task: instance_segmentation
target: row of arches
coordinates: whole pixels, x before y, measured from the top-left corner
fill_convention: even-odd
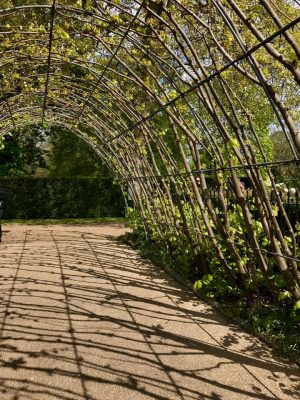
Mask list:
[[[295,222],[290,220],[281,195],[277,189],[274,169],[283,164],[298,167],[300,143],[299,122],[299,60],[300,56],[299,37],[300,10],[298,1],[272,0],[251,1],[215,0],[192,1],[182,0],[78,0],[41,0],[37,1],[3,0],[0,11],[0,134],[2,138],[28,124],[63,126],[83,138],[116,173],[124,192],[129,191],[138,212],[136,224],[141,226],[154,241],[163,243],[177,252],[197,259],[197,273],[204,274],[212,270],[219,271],[232,285],[248,286],[258,273],[273,293],[278,293],[284,286],[297,300],[300,295],[299,252],[299,235]],[[272,135],[279,131],[286,144],[285,154],[280,160],[274,159]],[[279,212],[285,223],[281,227],[276,217]],[[284,281],[283,287],[275,283],[278,276]],[[217,199],[212,199],[209,192],[213,189],[217,194]],[[252,196],[245,196],[245,183]]]

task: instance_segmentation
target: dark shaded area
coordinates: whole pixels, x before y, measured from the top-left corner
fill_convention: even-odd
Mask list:
[[[48,152],[44,146],[47,136],[44,131],[38,126],[29,127],[31,128],[26,127],[20,130],[14,130],[11,135],[5,135],[4,147],[0,149],[0,176],[33,176],[39,170],[47,170],[46,159]]]
[[[8,178],[0,178],[0,186],[4,187],[5,191],[4,218],[9,219],[79,218],[108,217],[120,217],[124,216],[125,205],[123,196],[120,187],[114,184],[111,177],[102,177],[92,178],[88,177],[70,178],[58,178],[10,177]]]

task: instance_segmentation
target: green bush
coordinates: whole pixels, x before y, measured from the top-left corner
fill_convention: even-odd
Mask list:
[[[82,218],[105,217],[123,217],[125,208],[123,196],[119,186],[113,184],[112,179],[108,177],[102,177],[92,178],[88,177],[70,178],[49,178],[17,177],[0,177],[0,185],[4,187],[5,192],[4,209],[4,219],[28,219],[61,218]]]

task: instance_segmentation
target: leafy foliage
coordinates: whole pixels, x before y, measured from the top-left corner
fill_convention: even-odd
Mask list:
[[[125,206],[122,194],[118,185],[114,185],[110,177],[86,178],[41,178],[20,177],[16,178],[4,178],[0,179],[0,184],[5,188],[4,217],[6,219],[79,218],[108,217],[119,217],[124,216],[124,210]]]
[[[239,317],[245,319],[255,334],[262,334],[274,344],[274,351],[281,356],[294,358],[300,361],[300,301],[294,301],[290,292],[283,289],[286,285],[280,274],[276,273],[273,278],[279,290],[279,294],[277,298],[273,296],[258,268],[245,288],[238,285],[231,285],[226,281],[226,277],[220,268],[216,259],[212,253],[207,252],[205,257],[208,257],[209,273],[195,275],[197,259],[191,252],[186,252],[186,244],[176,240],[176,245],[170,246],[165,242],[150,239],[146,234],[139,216],[132,210],[128,210],[127,215],[130,226],[135,230],[120,237],[122,241],[138,249],[141,255],[155,262],[161,268],[171,268],[193,283],[193,290],[205,299],[217,301],[218,307],[229,318]]]
[[[102,160],[98,157],[90,146],[80,138],[67,130],[60,127],[53,127],[47,131],[49,136],[48,145],[49,150],[48,155],[47,162],[50,175],[56,177],[64,177],[85,176],[89,177],[98,176],[112,176],[112,174]]]
[[[282,182],[291,187],[292,186],[298,188],[300,187],[300,174],[299,165],[295,165],[291,164],[285,165],[283,164],[273,169],[274,176],[277,182]],[[283,132],[279,131],[272,134],[271,138],[273,145],[273,157],[274,161],[285,160],[293,159],[293,155],[291,151],[291,148]]]
[[[115,171],[118,180],[134,204],[133,223],[144,246],[182,274],[197,281],[203,292],[212,297],[238,297],[245,292],[266,292],[275,302],[296,301],[300,298],[299,252],[299,233],[277,189],[276,179],[282,179],[271,166],[278,158],[276,146],[280,141],[275,132],[283,132],[290,145],[293,166],[298,170],[300,145],[299,126],[299,86],[300,32],[296,23],[300,11],[293,2],[280,0],[263,0],[258,4],[243,0],[214,1],[162,0],[138,2],[133,0],[83,1],[60,0],[56,6],[51,0],[43,1],[44,6],[22,7],[30,2],[5,0],[0,15],[2,29],[0,45],[1,54],[0,119],[1,137],[20,125],[39,124],[44,128],[58,126],[78,135]],[[57,151],[57,174],[59,162],[66,168],[64,153]]]
[[[0,176],[19,176],[34,175],[40,169],[46,169],[46,158],[48,153],[46,149],[43,148],[43,143],[45,142],[46,138],[44,131],[38,127],[29,127],[20,131],[13,131],[10,135],[5,137],[3,144],[3,147],[0,151]]]

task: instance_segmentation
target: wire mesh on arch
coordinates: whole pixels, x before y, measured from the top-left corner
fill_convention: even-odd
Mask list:
[[[1,138],[27,124],[53,125],[64,126],[86,140],[117,174],[125,190],[129,189],[139,216],[139,222],[151,239],[196,258],[195,272],[202,274],[212,269],[220,272],[231,284],[246,286],[259,274],[274,294],[280,291],[279,279],[296,299],[300,297],[299,251],[299,220],[289,205],[299,203],[299,112],[300,6],[297,0],[263,0],[259,1],[231,0],[114,0],[110,1],[90,0],[2,0],[0,12],[1,87],[0,122]],[[287,173],[293,177],[293,188],[289,191],[281,180]]]

